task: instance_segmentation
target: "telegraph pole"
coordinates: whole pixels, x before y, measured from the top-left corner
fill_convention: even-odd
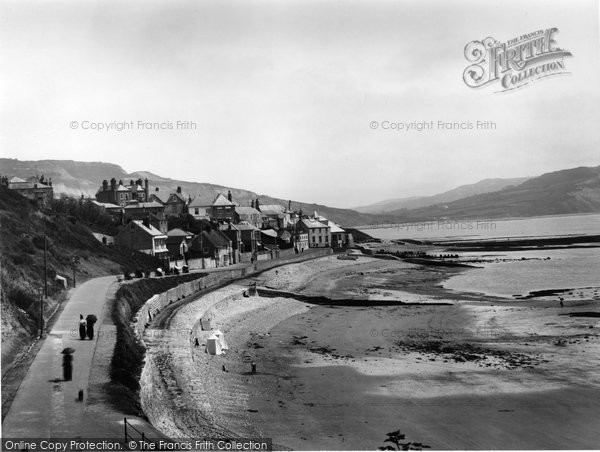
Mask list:
[[[205,269],[204,257],[203,242],[203,226],[201,222],[200,225],[201,228],[200,233],[200,241],[201,253],[202,269]]]
[[[39,290],[40,302],[40,336],[41,340],[43,338],[44,322],[44,310],[43,293],[41,289]]]
[[[75,289],[76,285],[76,267],[79,263],[79,257],[77,256],[73,256],[72,258],[72,262],[73,280],[73,286]]]
[[[48,294],[47,285],[47,236],[48,235],[44,234],[44,298],[47,298]]]

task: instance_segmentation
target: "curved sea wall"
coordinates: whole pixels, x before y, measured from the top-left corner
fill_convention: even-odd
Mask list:
[[[183,297],[191,295],[198,291],[264,271],[277,266],[321,257],[332,254],[332,249],[312,249],[300,254],[294,254],[275,260],[262,261],[241,267],[212,271],[208,273],[196,273],[160,278],[144,279],[123,284],[118,290],[112,310],[112,318],[116,328],[115,346],[110,368],[111,384],[109,390],[111,398],[116,405],[127,414],[143,415],[140,399],[140,380],[145,363],[144,358],[146,350],[144,334],[149,324],[149,320],[165,307]],[[147,379],[142,379],[143,384],[148,383]]]
[[[131,321],[136,312],[142,308],[146,300],[155,294],[166,292],[182,284],[188,284],[206,276],[206,274],[198,273],[160,278],[142,279],[122,284],[116,293],[111,314],[112,320],[115,326],[116,334],[113,353],[110,366],[110,385],[108,389],[111,398],[116,405],[127,414],[141,415],[141,407],[139,403],[139,378],[143,364],[145,349],[138,339],[136,331],[131,328]]]
[[[146,321],[170,302],[169,296],[162,294],[157,297],[151,297],[137,313],[138,321],[132,324],[145,347],[145,359],[139,382],[140,388],[140,402],[144,413],[152,424],[164,434],[173,438],[183,438],[191,431],[202,433],[207,436],[235,436],[223,423],[213,409],[218,404],[215,393],[208,389],[204,377],[188,378],[189,375],[198,374],[199,363],[194,361],[194,339],[198,338],[201,345],[212,332],[202,330],[201,318],[212,318],[215,308],[224,309],[238,305],[248,299],[243,297],[244,285],[229,285],[177,308],[170,325],[169,329],[155,329]],[[322,257],[332,254],[331,249],[321,249],[290,256],[286,259],[258,262],[243,268],[214,272],[199,281],[201,289],[213,287],[220,284],[253,275],[278,266]],[[207,366],[200,366],[200,373],[208,372]],[[195,401],[188,398],[191,393]]]
[[[189,435],[189,431],[200,432],[206,436],[232,436],[232,432],[220,425],[214,411],[215,402],[214,395],[206,383],[208,368],[194,359],[194,339],[198,338],[202,346],[212,331],[202,331],[200,320],[216,305],[242,302],[243,286],[232,285],[208,294],[190,303],[180,307],[173,318],[169,329],[163,330],[148,328],[144,336],[146,351],[143,370],[140,379],[140,400],[144,413],[152,425],[171,438],[183,438]],[[189,395],[202,400],[200,407],[188,398]],[[204,355],[201,359],[208,360]]]

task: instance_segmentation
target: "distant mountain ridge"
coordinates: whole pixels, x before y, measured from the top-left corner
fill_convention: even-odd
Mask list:
[[[529,179],[528,177],[502,179],[501,178],[485,179],[473,184],[463,185],[448,191],[439,194],[428,196],[421,196],[393,199],[379,202],[371,205],[353,208],[358,212],[372,214],[383,214],[388,213],[402,209],[413,209],[430,206],[441,203],[446,203],[471,196],[486,193],[498,191],[512,185],[518,185]]]
[[[213,184],[184,181],[167,178],[145,171],[136,171],[128,174],[123,168],[116,164],[101,162],[82,162],[70,160],[55,160],[21,161],[17,159],[0,158],[0,171],[2,175],[26,177],[34,175],[44,175],[46,179],[51,178],[55,193],[78,197],[82,195],[88,197],[94,197],[104,179],[109,180],[113,177],[118,181],[122,179],[124,183],[141,178],[148,178],[151,194],[158,188],[158,193],[168,194],[176,191],[177,187],[181,187],[183,196],[193,198],[199,194],[215,196],[219,193],[227,194],[230,190],[234,201],[243,206],[249,206],[252,199],[260,198],[261,204],[280,204],[288,207],[288,200],[258,194],[247,190]],[[316,210],[322,215],[342,225],[349,226],[368,223],[374,220],[372,216],[359,213],[353,210],[336,208],[314,203],[309,203],[292,200],[292,209],[302,209],[304,213],[311,214]]]
[[[454,219],[477,218],[501,218],[586,213],[593,213],[600,212],[600,166],[595,167],[581,167],[548,173],[529,179],[518,185],[511,185],[499,191],[471,196],[448,203],[408,210],[398,210],[389,213],[399,221],[420,221],[444,218]]]

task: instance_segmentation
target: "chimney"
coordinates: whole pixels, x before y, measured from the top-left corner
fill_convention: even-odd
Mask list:
[[[258,197],[255,202],[255,209],[259,211],[260,211],[260,205]]]
[[[228,190],[228,194],[227,196],[229,201],[232,202],[232,195],[230,190]]]
[[[289,200],[288,203],[288,211],[291,211],[291,200]]]
[[[116,180],[113,176],[113,178],[111,178],[110,182],[111,190],[114,190],[116,187]]]
[[[177,193],[180,194],[181,194],[182,190],[180,186],[178,186],[177,189]]]
[[[253,199],[252,198],[250,206],[253,208],[255,207],[255,204]]]
[[[123,184],[122,180],[123,179],[119,180],[119,186],[122,186]]]
[[[102,187],[103,191],[107,191],[108,189],[108,182],[107,180],[103,180],[102,185]]]
[[[145,200],[148,201],[149,199],[149,182],[147,178],[144,181],[144,182]]]

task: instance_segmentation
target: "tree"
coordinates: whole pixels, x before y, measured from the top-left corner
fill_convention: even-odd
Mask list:
[[[396,448],[388,445],[384,446],[378,448],[378,450],[389,450],[393,451],[395,450],[399,451],[416,450],[422,450],[425,448],[429,448],[431,447],[423,444],[424,443],[414,442],[400,442],[406,439],[406,435],[401,433],[399,430],[385,434],[387,437],[383,442],[389,442],[395,445]]]

